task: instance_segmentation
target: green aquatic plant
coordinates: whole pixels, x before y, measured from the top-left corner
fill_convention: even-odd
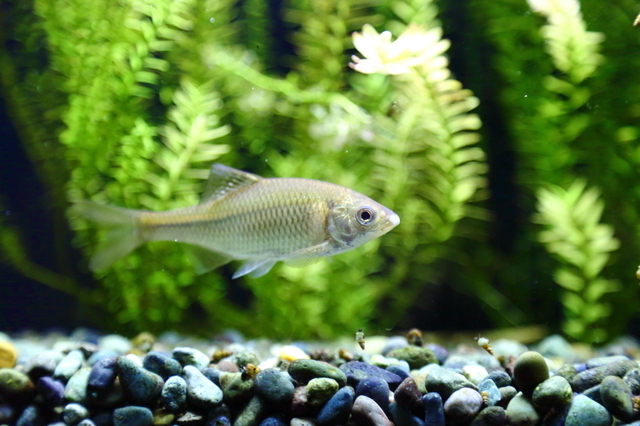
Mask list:
[[[0,82],[13,122],[50,198],[56,230],[56,269],[50,271],[34,262],[18,221],[6,216],[0,232],[5,261],[31,278],[68,293],[109,313],[109,325],[125,331],[180,329],[205,333],[232,326],[246,333],[296,338],[333,336],[365,326],[369,330],[408,325],[400,320],[408,312],[431,312],[433,291],[451,285],[452,302],[433,315],[459,310],[459,301],[473,299],[481,308],[467,311],[487,315],[499,325],[548,322],[559,291],[567,314],[564,329],[572,337],[596,340],[617,334],[633,312],[634,290],[624,281],[625,270],[635,267],[640,250],[635,230],[640,222],[640,185],[637,111],[640,104],[640,60],[629,54],[634,39],[621,12],[603,20],[598,0],[529,1],[513,0],[432,1],[290,0],[280,3],[197,0],[126,0],[113,7],[105,0],[8,2],[0,59]],[[160,242],[144,245],[86,285],[86,261],[72,261],[64,232],[70,220],[75,243],[86,257],[93,254],[103,234],[73,214],[72,204],[82,198],[131,208],[168,209],[197,203],[206,171],[214,160],[267,177],[306,177],[338,183],[372,197],[400,214],[401,224],[391,233],[352,252],[300,269],[280,265],[264,278],[230,281],[232,268],[197,276],[182,245]],[[573,250],[590,254],[587,244],[545,252],[554,244],[539,244],[531,214],[547,190],[566,211],[588,195],[561,195],[577,177],[602,191],[593,206],[606,205],[594,223],[606,222],[622,249],[605,253],[612,266],[599,270],[621,290],[604,295],[601,284],[571,262]],[[517,204],[506,231],[513,234],[513,255],[496,248],[491,231],[503,225],[494,200],[512,196],[501,192],[502,180],[513,179]],[[621,305],[603,321],[606,306],[586,316],[574,315],[579,301],[590,306]],[[559,240],[568,225],[551,222],[545,224]],[[601,327],[597,335],[580,334],[580,324]],[[514,172],[512,178],[501,173],[505,166]],[[554,276],[555,257],[563,264]],[[575,276],[583,279],[580,291]]]
[[[566,317],[563,327],[564,333],[577,340],[592,343],[604,342],[609,336],[603,320],[610,315],[612,306],[602,298],[608,293],[620,291],[620,285],[616,280],[606,279],[601,276],[604,269],[610,261],[611,253],[619,248],[620,242],[614,236],[613,226],[600,223],[604,205],[596,188],[586,188],[586,182],[580,180],[575,182],[566,190],[560,187],[540,188],[538,195],[538,212],[537,221],[547,228],[539,233],[539,239],[549,251],[564,264],[554,272],[554,280],[563,290],[561,297]]]

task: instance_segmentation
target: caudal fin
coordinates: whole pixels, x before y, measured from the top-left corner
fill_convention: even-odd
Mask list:
[[[138,219],[139,211],[100,204],[86,200],[82,200],[75,205],[75,211],[88,220],[95,223],[107,232],[104,239],[98,246],[95,253],[89,263],[90,270],[97,271],[106,269],[120,259],[124,257],[144,242],[139,236],[138,229]]]

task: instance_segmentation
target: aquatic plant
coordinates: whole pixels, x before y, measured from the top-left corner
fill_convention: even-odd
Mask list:
[[[565,309],[566,319],[562,327],[565,334],[579,341],[592,343],[605,341],[608,337],[606,328],[602,321],[611,314],[611,305],[602,299],[605,294],[621,290],[619,281],[603,278],[602,273],[610,258],[610,253],[618,249],[620,244],[618,239],[613,236],[614,230],[612,226],[599,222],[605,205],[595,187],[586,189],[586,182],[578,180],[566,190],[560,187],[541,188],[538,194],[538,222],[545,225],[547,229],[540,233],[539,238],[549,252],[554,254],[564,264],[554,272],[554,281],[564,289],[561,299]]]
[[[637,109],[640,103],[639,58],[629,54],[630,33],[622,30],[622,17],[597,22],[598,32],[588,31],[599,4],[593,0],[575,0],[533,1],[510,0],[457,2],[440,0],[438,10],[432,1],[290,0],[281,4],[203,0],[128,0],[110,8],[105,0],[55,2],[36,0],[32,3],[10,2],[5,48],[0,51],[0,81],[21,139],[53,202],[59,270],[51,272],[35,263],[10,216],[0,230],[6,261],[32,278],[75,295],[111,313],[112,323],[126,330],[181,328],[206,332],[228,327],[280,337],[329,337],[366,326],[367,331],[397,325],[408,309],[429,310],[433,283],[447,283],[455,289],[456,301],[464,294],[479,299],[483,310],[497,325],[548,322],[559,290],[567,314],[564,329],[569,336],[595,341],[617,333],[633,312],[629,303],[602,320],[607,304],[638,299],[623,279],[625,269],[636,265],[640,250],[636,233],[640,200]],[[230,268],[197,277],[181,245],[159,242],[142,247],[112,268],[95,275],[95,284],[81,285],[84,262],[73,264],[65,250],[64,228],[69,219],[85,256],[94,252],[102,234],[67,211],[76,200],[87,199],[134,208],[167,209],[196,203],[207,168],[214,160],[265,176],[300,176],[335,182],[362,192],[398,212],[403,222],[390,234],[359,249],[301,269],[279,266],[263,278],[230,282]],[[609,251],[579,244],[561,246],[590,258],[596,248],[607,260],[595,274],[588,275],[548,241],[588,234],[589,226],[609,231]],[[544,244],[538,245],[539,224],[532,220],[534,207],[552,201],[567,214],[590,198],[593,210],[571,225],[545,219]],[[495,210],[504,167],[512,167],[519,203],[515,219]],[[500,226],[516,236],[510,253],[499,250],[489,233]],[[591,191],[570,186],[579,176],[585,187],[602,189],[595,202]],[[496,159],[496,153],[513,152],[515,167]],[[620,291],[605,295],[601,282],[618,283]],[[595,308],[591,314],[575,314],[580,303]],[[610,90],[614,82],[629,81],[625,91]],[[593,334],[580,332],[593,323],[602,329]],[[464,31],[445,34],[443,29],[463,25]],[[566,274],[583,279],[580,288]],[[616,239],[624,250],[612,249]],[[492,181],[487,192],[486,172]]]

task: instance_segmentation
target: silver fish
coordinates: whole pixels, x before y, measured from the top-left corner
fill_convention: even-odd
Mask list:
[[[92,270],[104,270],[146,241],[173,241],[189,244],[196,272],[203,273],[234,260],[245,261],[232,277],[247,275],[259,277],[267,273],[278,260],[296,266],[301,266],[323,257],[341,253],[357,247],[388,232],[400,223],[399,216],[389,209],[356,191],[334,184],[315,180],[298,178],[265,178],[220,164],[213,164],[200,204],[194,206],[161,212],[126,209],[83,200],[76,205],[76,212],[107,230],[106,238],[99,246],[89,264]]]

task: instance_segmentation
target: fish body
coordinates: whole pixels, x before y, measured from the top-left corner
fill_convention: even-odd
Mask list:
[[[126,209],[84,201],[77,204],[77,212],[108,229],[105,241],[101,243],[90,262],[90,269],[103,270],[146,241],[174,241],[191,245],[191,253],[197,272],[202,273],[234,260],[245,261],[233,278],[248,274],[255,277],[265,275],[277,261],[284,261],[297,267],[324,257],[348,251],[388,232],[399,223],[398,215],[375,201],[351,189],[330,183],[310,179],[292,178],[264,178],[219,164],[214,164],[200,204],[184,208],[160,212]]]

